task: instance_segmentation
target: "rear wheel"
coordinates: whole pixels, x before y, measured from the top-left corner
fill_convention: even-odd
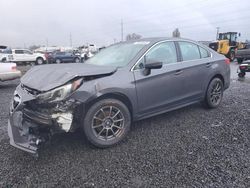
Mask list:
[[[215,108],[219,106],[222,100],[223,94],[223,83],[221,79],[219,78],[215,78],[211,80],[207,89],[205,100],[205,103],[208,108]]]
[[[61,60],[59,59],[57,59],[55,60],[56,64],[60,64],[61,62]]]
[[[42,65],[44,62],[43,58],[37,58],[36,63],[38,65]]]
[[[109,147],[114,145],[118,143],[125,138],[129,131],[131,122],[131,116],[129,111],[126,105],[120,101],[115,99],[105,99],[98,102],[91,106],[86,114],[83,124],[83,129],[86,136],[89,141],[94,145],[101,148]]]
[[[6,62],[7,60],[8,59],[4,58],[3,57],[2,62]]]
[[[245,74],[245,72],[240,72],[239,74],[238,72],[238,77],[241,78],[245,77],[246,72]]]

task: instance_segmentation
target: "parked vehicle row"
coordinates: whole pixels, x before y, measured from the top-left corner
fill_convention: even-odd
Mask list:
[[[39,148],[55,134],[62,132],[73,132],[79,128],[83,129],[85,136],[95,146],[103,148],[113,146],[125,138],[129,131],[132,122],[202,101],[207,108],[215,108],[219,106],[222,100],[224,90],[230,86],[230,61],[224,56],[201,44],[190,40],[178,38],[152,38],[115,44],[103,50],[82,64],[78,63],[69,65],[65,64],[37,66],[28,71],[21,79],[21,83],[16,88],[11,106],[8,130],[11,145],[30,153],[37,154]]]
[[[56,64],[65,63],[72,62],[79,63],[81,62],[81,58],[80,54],[76,54],[72,52],[53,52],[55,53],[50,53],[47,55],[47,59],[48,63],[58,63]]]
[[[90,52],[82,53],[75,51],[61,52],[63,51],[48,51],[41,53],[43,52],[35,52],[35,53],[27,49],[4,49],[0,55],[0,61],[3,62],[14,62],[18,64],[22,64],[26,63],[39,65],[47,63],[58,63],[56,64],[65,63],[70,63],[68,62],[75,63],[79,63],[84,61],[93,56],[94,55]]]
[[[1,61],[4,62],[13,62],[19,64],[28,63],[41,65],[42,64],[46,61],[46,57],[41,53],[34,53],[31,51],[27,49],[10,49],[6,48],[8,49],[3,50],[1,54]]]

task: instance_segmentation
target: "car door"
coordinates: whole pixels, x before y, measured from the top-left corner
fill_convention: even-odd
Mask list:
[[[64,52],[62,56],[62,57],[63,62],[70,62],[70,58],[71,58],[69,53],[68,52]]]
[[[74,61],[74,57],[73,53],[69,52],[67,52],[66,55],[67,62],[73,62]]]
[[[205,84],[208,78],[209,74],[209,68],[211,68],[212,64],[210,54],[207,50],[194,43],[186,41],[180,41],[179,40],[178,45],[182,60],[180,63],[182,68],[181,69],[182,73],[185,78],[183,82],[184,83],[183,90],[185,93],[183,94],[183,98],[184,98],[186,102],[200,99],[202,97],[207,86]]]
[[[65,56],[65,52],[57,52],[56,54],[56,58],[54,59],[59,59],[63,62],[65,62],[66,61]]]
[[[24,58],[24,51],[22,50],[14,50],[13,56],[13,60],[17,62],[25,61]]]
[[[35,57],[31,51],[27,50],[23,50],[24,54],[23,58],[24,58],[25,61],[35,61]]]
[[[181,103],[181,98],[183,93],[182,89],[184,85],[183,84],[183,79],[180,69],[175,43],[170,41],[166,42],[162,42],[155,45],[144,55],[136,65],[133,70],[134,74],[137,94],[138,105],[139,113],[142,115],[148,115],[150,114],[166,108],[170,108]],[[146,62],[151,59],[157,62],[163,62],[163,65],[161,69],[152,69],[149,75],[144,74],[145,69],[144,66]]]

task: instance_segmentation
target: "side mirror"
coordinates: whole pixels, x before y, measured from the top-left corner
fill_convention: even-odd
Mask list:
[[[161,69],[163,64],[164,63],[154,60],[147,60],[145,63],[144,69],[145,68],[143,72],[145,76],[146,75],[149,75],[151,73],[151,69]]]
[[[145,67],[145,69],[158,69],[162,68],[162,64],[164,64],[162,62],[152,61],[148,62],[146,62]]]

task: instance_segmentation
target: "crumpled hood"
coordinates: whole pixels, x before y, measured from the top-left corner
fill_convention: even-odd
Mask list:
[[[21,83],[26,86],[30,88],[35,89],[39,91],[47,91],[55,88],[65,84],[66,83],[76,77],[91,76],[110,74],[115,72],[117,68],[115,67],[99,66],[81,63],[70,63],[68,64],[60,64],[44,65],[36,66],[29,70],[21,79]]]

